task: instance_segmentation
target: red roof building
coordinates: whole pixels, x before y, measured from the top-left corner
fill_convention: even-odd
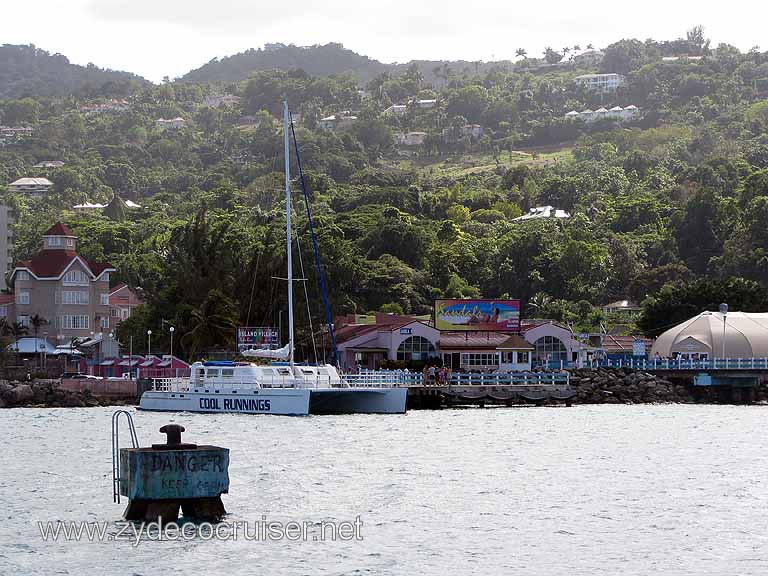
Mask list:
[[[43,233],[43,248],[29,260],[18,263],[8,276],[8,284],[14,296],[13,311],[7,309],[7,317],[28,326],[32,317],[37,316],[44,319],[44,324],[38,329],[57,345],[68,342],[74,337],[85,338],[109,330],[109,291],[110,273],[116,270],[111,264],[90,261],[77,253],[77,238],[67,226],[59,222]]]

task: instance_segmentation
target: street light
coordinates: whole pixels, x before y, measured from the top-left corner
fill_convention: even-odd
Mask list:
[[[43,367],[47,369],[47,341],[48,333],[46,330],[44,333],[43,354]]]
[[[148,342],[147,355],[150,356],[151,354],[151,338],[152,332],[151,330],[147,330]]]
[[[723,317],[723,329],[722,352],[722,358],[725,359],[726,347],[726,321],[728,310],[728,303],[720,303],[719,310]]]
[[[175,330],[175,326],[170,326],[169,330],[170,334],[170,355],[172,359],[173,357],[173,339]]]

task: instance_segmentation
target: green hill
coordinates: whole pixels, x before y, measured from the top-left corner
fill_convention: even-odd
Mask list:
[[[328,76],[347,72],[351,72],[365,81],[388,69],[387,65],[356,53],[337,43],[305,47],[278,44],[266,49],[253,49],[220,59],[214,59],[199,68],[184,75],[180,80],[187,82],[215,82],[220,81],[231,82],[245,79],[256,71],[276,69],[301,69],[313,76]]]
[[[285,70],[300,69],[313,76],[325,77],[343,73],[351,73],[355,75],[359,83],[363,85],[379,74],[387,72],[394,76],[402,73],[414,64],[426,82],[443,82],[450,74],[471,73],[484,73],[495,66],[512,67],[512,62],[448,61],[412,60],[406,63],[399,63],[388,64],[359,54],[338,43],[325,44],[303,47],[293,45],[273,44],[264,49],[254,49],[219,59],[215,58],[201,67],[186,74],[180,80],[184,82],[237,82],[247,78],[256,72],[266,70]]]
[[[5,45],[0,46],[0,99],[11,99],[29,96],[38,97],[78,95],[95,96],[124,96],[150,84],[147,80],[130,73],[99,68],[92,64],[82,66],[73,64],[62,54],[51,54],[32,45]]]

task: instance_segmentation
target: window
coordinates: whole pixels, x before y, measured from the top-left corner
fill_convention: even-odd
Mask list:
[[[120,310],[117,308],[111,308],[110,312],[110,316],[114,318],[119,318],[120,316]]]
[[[461,356],[461,367],[472,366],[498,366],[499,362],[498,355],[495,353],[463,353]]]
[[[408,361],[416,361],[425,360],[436,355],[435,349],[431,342],[422,336],[410,336],[401,343],[397,351],[397,360]]]
[[[206,376],[209,378],[218,377],[219,373],[219,370],[217,369],[208,369],[207,374]]]
[[[28,305],[30,302],[30,297],[29,292],[25,291],[21,291],[23,292],[17,292],[16,295],[16,302],[17,304],[21,304]]]
[[[226,378],[230,378],[234,377],[234,369],[222,369],[221,373],[222,377]]]
[[[30,317],[27,315],[21,315],[17,316],[16,321],[20,324],[28,328],[30,325]]]
[[[62,245],[62,238],[57,236],[52,236],[54,237],[48,237],[47,240],[47,246],[50,247],[58,247]]]
[[[74,239],[72,238],[68,238],[67,237],[66,242],[67,247],[74,247],[75,243]]]
[[[60,325],[62,329],[69,329],[73,330],[82,329],[89,329],[89,316],[85,315],[65,315],[61,316],[61,320]]]
[[[105,316],[101,317],[99,322],[100,328],[105,329],[109,328],[109,318]]]
[[[85,305],[89,304],[89,293],[86,291],[62,291],[62,304],[71,305]]]
[[[64,285],[88,285],[88,277],[83,271],[74,269],[76,270],[69,270],[65,275],[63,281]]]
[[[534,358],[541,362],[564,362],[568,361],[568,353],[566,347],[560,339],[552,336],[543,336],[534,343],[535,350],[534,354]]]
[[[128,318],[130,314],[130,310],[128,309],[122,309],[121,312],[121,318],[124,319]]]
[[[101,293],[100,296],[100,305],[109,305],[109,294],[107,293]]]
[[[103,273],[100,278],[100,280],[108,283],[110,281],[110,277],[109,273]]]
[[[529,361],[529,352],[525,351],[519,351],[518,354],[518,363],[528,363]]]
[[[7,306],[3,305],[1,306],[0,307],[0,317],[7,317]]]
[[[19,281],[25,281],[29,280],[29,273],[25,270],[21,270],[17,272],[16,276],[16,280]]]

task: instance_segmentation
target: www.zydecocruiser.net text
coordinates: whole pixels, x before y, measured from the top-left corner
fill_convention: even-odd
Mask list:
[[[190,540],[229,540],[266,541],[363,541],[362,530],[363,522],[359,516],[352,521],[281,521],[267,520],[265,515],[260,520],[211,523],[162,523],[155,522],[143,523],[123,521],[112,522],[58,521],[37,521],[40,537],[45,541],[129,541],[135,546],[142,542]]]

